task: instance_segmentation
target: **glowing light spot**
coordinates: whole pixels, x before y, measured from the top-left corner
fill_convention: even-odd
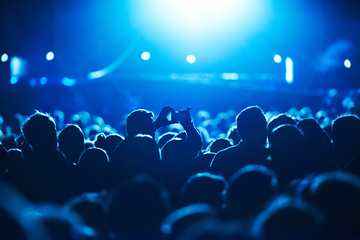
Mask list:
[[[46,77],[41,77],[40,80],[40,84],[43,85],[47,84],[48,80]]]
[[[61,80],[61,81],[63,85],[68,86],[70,87],[75,85],[76,84],[76,80],[74,79],[66,78],[66,77]]]
[[[350,68],[351,67],[351,63],[349,59],[347,59],[344,61],[344,65],[346,68]]]
[[[277,63],[281,63],[282,59],[280,55],[276,54],[274,57],[274,61]]]
[[[188,55],[186,59],[188,63],[192,64],[196,61],[196,57],[193,55]]]
[[[51,51],[47,53],[46,56],[47,61],[52,61],[53,60],[55,56],[53,52],[51,52]]]
[[[291,58],[287,57],[286,60],[286,82],[290,84],[293,82],[293,73],[294,75],[293,66],[293,62]]]
[[[237,80],[239,79],[239,75],[236,73],[223,73],[222,76],[223,79],[226,80]]]
[[[2,53],[1,60],[2,62],[6,62],[8,60],[8,56],[5,52],[3,55]]]
[[[150,58],[150,53],[148,52],[144,52],[141,54],[141,58],[145,61],[149,60]]]
[[[19,77],[17,76],[12,76],[10,79],[10,84],[14,85],[15,84],[19,82]]]

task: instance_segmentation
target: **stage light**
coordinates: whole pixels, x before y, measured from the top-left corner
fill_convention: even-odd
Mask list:
[[[144,52],[141,54],[141,58],[145,61],[149,60],[150,58],[150,53],[148,52]]]
[[[17,76],[12,76],[10,79],[10,84],[14,85],[15,84],[19,82],[19,77]]]
[[[50,51],[50,52],[47,53],[46,56],[47,61],[52,61],[53,60],[55,55],[54,54],[54,53]]]
[[[1,60],[2,62],[6,62],[8,60],[8,56],[5,52],[3,55],[2,53]]]
[[[188,55],[186,58],[187,62],[191,64],[192,64],[196,61],[196,57],[193,55]]]
[[[172,48],[168,48],[168,51],[181,55],[184,51],[195,48],[199,51],[207,51],[211,48],[221,52],[239,44],[240,41],[243,44],[257,33],[263,30],[271,15],[271,7],[268,0],[166,0],[130,0],[130,12],[131,20],[135,29],[148,40],[163,46],[169,45],[177,46]]]
[[[351,67],[351,63],[349,59],[347,59],[344,61],[344,65],[346,68],[350,68]]]
[[[291,58],[289,57],[287,57],[286,60],[286,82],[290,84],[293,82],[293,77],[294,73],[293,68],[293,62]]]
[[[48,80],[46,77],[41,77],[40,80],[40,84],[43,85],[47,84]]]
[[[274,54],[274,61],[277,63],[281,63],[282,59],[280,55],[276,54],[275,56]]]
[[[222,76],[223,79],[226,80],[237,80],[239,79],[239,75],[236,73],[223,73]]]
[[[70,87],[75,85],[76,84],[76,80],[75,79],[71,79],[66,77],[62,79],[61,82],[63,85],[68,86]]]

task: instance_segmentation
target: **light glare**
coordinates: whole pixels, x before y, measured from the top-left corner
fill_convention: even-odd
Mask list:
[[[350,68],[351,67],[351,63],[349,59],[347,59],[344,61],[344,65],[346,68]]]
[[[8,60],[8,56],[5,52],[3,55],[2,53],[1,60],[2,62],[6,62]]]
[[[280,55],[276,54],[274,57],[274,61],[277,63],[281,63],[282,59]]]
[[[286,82],[290,84],[293,82],[293,73],[294,75],[293,66],[293,62],[291,58],[289,57],[287,57],[286,60]]]
[[[196,57],[193,55],[188,55],[186,59],[188,63],[192,64],[196,61]]]
[[[141,58],[145,61],[149,60],[150,58],[150,53],[148,52],[143,52],[141,56]]]
[[[46,56],[47,61],[52,61],[54,58],[54,53],[50,51],[50,52],[47,53]]]

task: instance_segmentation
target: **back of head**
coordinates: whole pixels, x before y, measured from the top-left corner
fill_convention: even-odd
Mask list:
[[[334,148],[336,156],[336,159],[339,164],[343,166],[348,161],[357,154],[360,154],[360,120],[357,116],[353,115],[343,116],[336,119],[333,124],[332,132],[332,136]]]
[[[272,165],[278,175],[279,178],[283,179],[283,176],[294,178],[304,177],[307,173],[308,165],[304,158],[304,135],[300,129],[293,125],[282,125],[274,130],[269,136],[270,150],[271,159]]]
[[[268,124],[268,132],[269,134],[276,128],[282,125],[288,124],[293,125],[297,124],[296,123],[296,121],[291,117],[285,114],[280,114],[273,118],[272,118]]]
[[[277,178],[274,172],[262,165],[247,165],[236,172],[229,180],[229,187],[225,194],[227,212],[233,217],[247,218],[254,216],[261,211],[266,202],[277,193],[278,189],[277,182]]]
[[[322,239],[321,236],[320,226],[324,218],[322,212],[312,205],[299,199],[296,199],[285,195],[281,195],[271,201],[268,207],[261,213],[257,217],[254,222],[252,232],[258,238],[268,240],[276,239],[280,240],[295,239],[301,240],[304,239]]]
[[[264,145],[266,143],[267,131],[267,122],[265,117],[261,108],[257,106],[251,106],[246,108],[239,113],[236,119],[237,123],[237,129],[241,139],[245,142],[250,142]]]
[[[233,146],[232,145],[229,139],[223,138],[220,138],[216,139],[212,142],[211,142],[209,146],[210,152],[216,153],[231,146]]]
[[[168,199],[168,193],[164,186],[159,182],[149,177],[143,175],[139,175],[126,182],[113,192],[110,197],[109,215],[110,225],[113,231],[117,233],[118,240],[122,237],[131,237],[128,239],[157,239],[160,234],[160,225],[162,221],[170,211],[170,207]]]
[[[81,156],[79,162],[79,166],[80,168],[94,171],[99,171],[104,169],[108,167],[109,161],[108,155],[106,154],[105,150],[95,147],[91,147],[93,148],[86,149]]]
[[[55,149],[57,147],[57,143],[56,126],[54,121],[50,115],[41,112],[37,112],[32,115],[23,123],[22,127],[22,131],[25,139],[29,145],[33,148],[35,152],[51,149]]]
[[[145,109],[139,109],[132,112],[127,116],[126,121],[126,128],[128,136],[134,136],[138,134],[146,134],[150,135],[154,137],[154,131],[152,127],[153,119],[154,115],[152,112],[144,110]]]
[[[223,193],[227,188],[228,185],[224,177],[208,173],[197,173],[189,178],[184,185],[182,191],[181,201],[184,206],[197,203],[207,203],[212,205],[221,210],[223,203]]]
[[[325,226],[325,230],[335,235],[360,238],[360,178],[352,174],[340,171],[334,171],[332,172],[328,172],[317,176],[311,183],[308,189],[308,194],[304,195],[308,201],[312,202],[326,213]]]
[[[82,131],[79,126],[74,124],[70,124],[65,127],[59,134],[58,139],[59,144],[59,148],[65,155],[69,160],[75,163],[77,163],[79,159],[80,156],[84,150],[84,135]]]

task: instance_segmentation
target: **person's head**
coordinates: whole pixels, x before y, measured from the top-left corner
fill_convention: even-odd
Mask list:
[[[208,147],[210,151],[211,152],[216,153],[229,147],[232,146],[232,145],[229,139],[223,138],[218,138],[211,142],[209,146]]]
[[[275,173],[273,171],[262,165],[247,165],[232,175],[229,181],[229,187],[225,193],[226,210],[230,217],[243,218],[253,217],[262,210],[266,202],[278,192],[277,178]]]
[[[47,114],[38,111],[32,115],[23,123],[22,128],[22,132],[27,143],[32,147],[35,152],[52,149],[55,149],[57,146],[57,135],[55,122],[51,116]]]
[[[160,149],[170,140],[176,136],[176,133],[174,132],[167,132],[163,134],[159,137],[158,144],[158,145]]]
[[[264,210],[255,218],[252,228],[252,233],[256,239],[272,240],[273,239],[283,240],[292,239],[300,240],[305,239],[310,239],[314,240],[319,239],[323,239],[321,234],[320,227],[324,219],[324,214],[317,208],[311,204],[301,200],[285,195],[280,195],[271,201],[265,210]]]
[[[153,123],[154,114],[151,112],[143,109],[139,109],[132,112],[127,116],[126,121],[126,125],[127,135],[132,137],[138,134],[147,134],[153,137],[154,137],[155,132],[152,125]]]
[[[315,177],[311,182],[309,186],[301,196],[306,200],[311,202],[326,213],[325,226],[325,230],[330,234],[343,236],[337,239],[348,239],[348,237],[360,236],[360,178],[356,175],[340,171],[333,171],[321,174]]]
[[[343,166],[348,162],[351,158],[360,153],[360,120],[357,116],[353,115],[349,115],[347,116],[342,116],[336,119],[333,124],[332,131],[332,137],[335,154],[337,163]]]
[[[274,130],[269,136],[271,163],[279,178],[281,185],[285,183],[290,180],[302,177],[305,177],[304,174],[307,174],[308,167],[307,163],[304,158],[304,152],[305,148],[304,141],[304,135],[300,129],[293,125],[282,125]]]
[[[246,108],[239,113],[236,118],[237,125],[237,129],[241,139],[245,142],[249,142],[263,145],[266,143],[267,131],[267,122],[263,112],[261,108],[257,106],[251,106]]]
[[[105,171],[109,164],[109,158],[105,150],[95,147],[91,147],[93,148],[86,149],[81,155],[78,163],[80,168],[85,169],[88,171]]]
[[[198,203],[207,203],[212,205],[221,210],[223,203],[223,192],[227,189],[228,185],[224,177],[217,175],[209,173],[198,173],[191,176],[186,182],[183,186],[182,190],[181,201],[183,206]]]
[[[282,113],[272,118],[269,122],[267,127],[268,129],[268,134],[269,134],[276,128],[282,125],[286,124],[295,125],[296,123],[296,122],[293,118],[286,114]]]
[[[75,163],[77,163],[80,157],[80,156],[84,150],[84,135],[81,129],[78,125],[72,124],[65,126],[65,128],[59,133],[58,140],[59,144],[59,148],[65,155],[69,160]]]
[[[112,192],[109,197],[109,222],[110,227],[116,234],[118,239],[130,237],[132,239],[149,239],[150,235],[155,240],[160,234],[160,224],[166,216],[171,210],[168,193],[165,187],[158,181],[150,177],[143,175],[138,175],[125,182]]]

